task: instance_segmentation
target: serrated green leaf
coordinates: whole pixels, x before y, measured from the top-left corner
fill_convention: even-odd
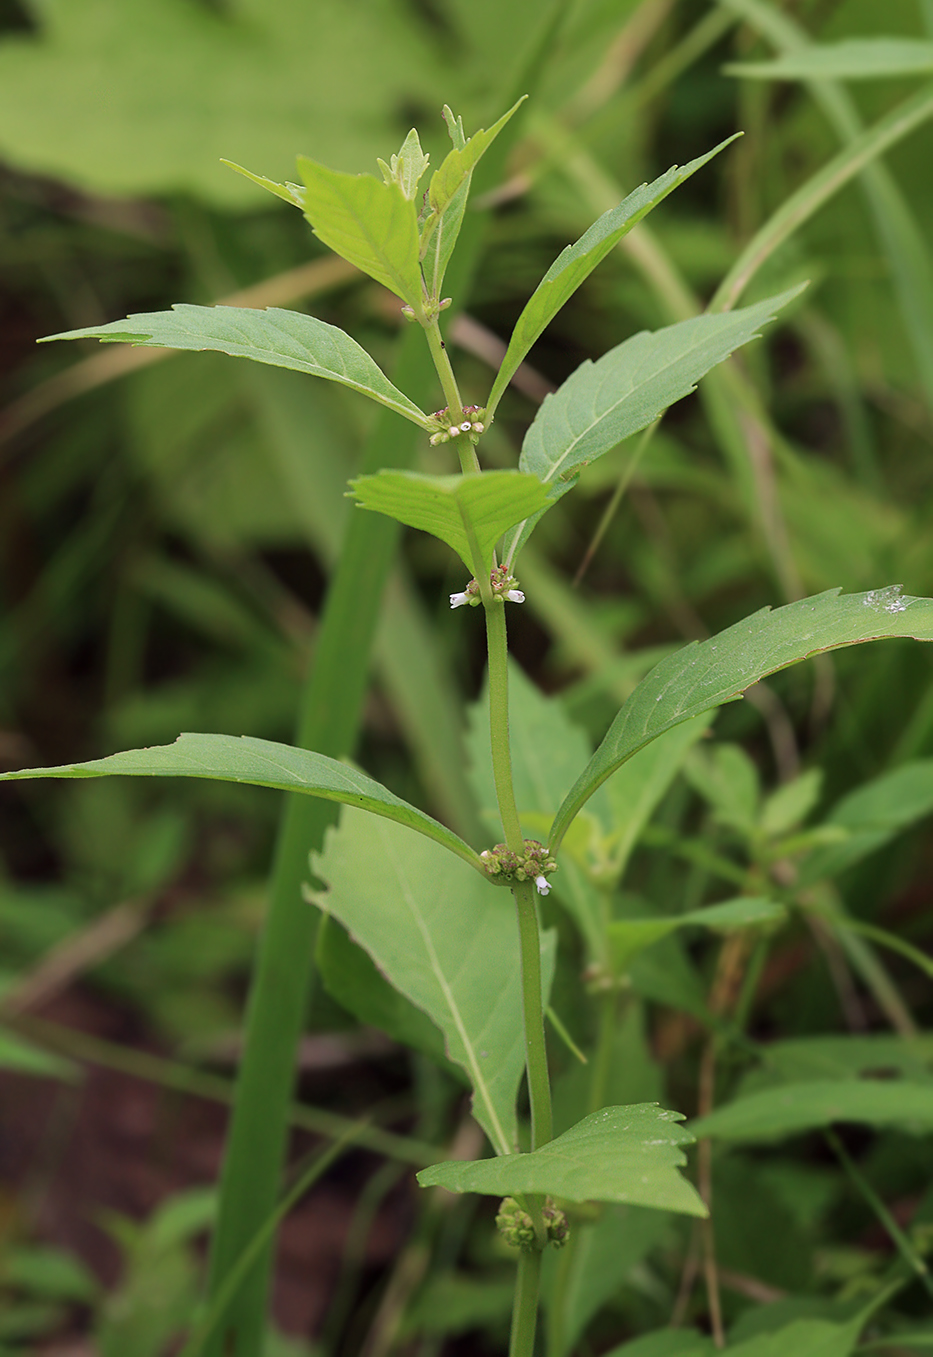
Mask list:
[[[618,713],[602,743],[563,802],[552,829],[551,851],[555,852],[572,820],[588,798],[620,765],[664,731],[698,714],[741,697],[748,687],[768,675],[811,656],[848,645],[887,638],[906,637],[924,641],[933,640],[933,600],[903,596],[897,587],[844,596],[836,589],[771,610],[765,608],[706,641],[691,644],[659,663],[641,682]]]
[[[405,524],[428,532],[446,542],[457,552],[472,575],[474,567],[470,538],[472,534],[487,571],[494,547],[507,528],[541,508],[547,498],[547,490],[536,477],[513,471],[490,471],[468,476],[430,476],[417,473],[386,470],[371,476],[358,477],[349,484],[361,507],[383,513]]]
[[[610,450],[622,440],[648,427],[666,408],[695,390],[698,380],[738,348],[759,336],[760,327],[772,320],[777,312],[803,290],[799,286],[755,305],[730,312],[697,316],[655,332],[640,332],[608,352],[595,363],[587,359],[554,394],[547,395],[525,437],[519,461],[519,470],[533,474],[550,487],[549,506],[572,488],[582,467]],[[511,532],[505,551],[506,564],[512,563],[533,528],[537,517]]]
[[[729,64],[724,68],[726,74],[742,78],[776,80],[858,80],[921,75],[933,72],[933,42],[920,39],[874,36],[869,38],[852,38],[831,44],[815,44],[768,61]]]
[[[568,1131],[533,1152],[471,1162],[455,1161],[434,1165],[416,1175],[421,1186],[441,1186],[452,1192],[473,1192],[497,1196],[531,1193],[552,1195],[576,1202],[591,1200],[628,1203],[704,1217],[708,1213],[695,1189],[677,1170],[686,1161],[680,1147],[693,1139],[679,1124],[681,1114],[661,1109],[656,1103],[605,1108],[583,1119]]]
[[[370,175],[353,175],[335,171],[306,157],[299,157],[297,165],[306,189],[303,207],[304,214],[321,240],[337,253],[389,289],[420,314],[424,298],[419,259],[419,238],[416,207],[396,182],[385,183]]]
[[[303,793],[363,809],[416,830],[476,868],[486,878],[477,853],[450,830],[353,767],[315,752],[248,736],[183,733],[173,744],[122,752],[100,759],[54,767],[26,769],[0,774],[0,781],[43,778],[83,778],[105,776],[177,776],[216,779]]]
[[[511,895],[481,880],[426,839],[415,839],[388,823],[347,810],[338,829],[329,834],[323,854],[313,856],[312,870],[329,888],[316,901],[337,918],[373,959],[394,987],[426,1013],[445,1035],[448,1057],[463,1068],[474,1089],[473,1111],[499,1154],[509,1154],[517,1140],[515,1102],[524,1067],[524,1054],[518,929]],[[554,934],[542,942],[545,990],[549,989],[554,957]]]
[[[682,927],[706,927],[718,932],[775,923],[785,917],[785,911],[781,906],[765,898],[741,897],[730,901],[668,917],[658,916],[641,919],[616,919],[608,925],[609,950],[613,967],[617,974],[623,974],[632,960],[649,946]]]
[[[302,313],[275,308],[261,310],[223,306],[208,307],[177,303],[170,311],[129,315],[125,320],[46,336],[41,342],[63,339],[97,338],[102,342],[127,342],[136,346],[198,351],[211,350],[309,374],[340,383],[372,399],[426,429],[434,428],[428,416],[393,385],[366,351],[338,327]]]
[[[916,1084],[906,1080],[851,1079],[827,1082],[815,1081],[785,1085],[740,1098],[691,1123],[689,1128],[697,1136],[745,1142],[776,1139],[825,1127],[840,1122],[852,1122],[876,1127],[893,1126],[916,1135],[933,1129],[933,1085],[926,1083]]]
[[[650,184],[642,185],[616,206],[601,215],[574,244],[565,248],[549,268],[516,322],[503,362],[497,375],[487,405],[487,414],[491,417],[511,379],[539,336],[570,297],[622,238],[659,203],[736,138],[731,137],[704,155],[681,167],[674,166]]]
[[[423,153],[417,129],[411,128],[399,152],[392,155],[390,165],[380,158],[377,162],[383,174],[384,183],[396,182],[404,195],[409,201],[415,198],[418,184],[428,165],[430,158]]]

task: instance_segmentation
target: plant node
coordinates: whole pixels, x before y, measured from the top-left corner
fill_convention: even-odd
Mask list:
[[[545,895],[551,890],[547,877],[557,869],[557,862],[549,856],[547,848],[537,840],[524,839],[524,853],[515,853],[504,843],[496,844],[492,850],[484,850],[480,855],[488,875],[503,884],[518,881],[533,880],[540,894]]]

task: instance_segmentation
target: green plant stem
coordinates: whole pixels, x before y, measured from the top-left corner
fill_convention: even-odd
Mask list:
[[[504,602],[492,601],[485,607],[488,659],[490,734],[492,761],[497,799],[506,843],[513,852],[522,853],[524,845],[514,793],[509,738],[508,671],[507,637]]]
[[[450,425],[459,425],[465,420],[462,399],[436,316],[423,326],[434,364],[447,405],[447,412]],[[467,474],[479,472],[481,467],[474,446],[469,436],[461,435],[455,442],[463,473]]]
[[[512,886],[517,907],[520,941],[527,1075],[532,1127],[532,1149],[537,1149],[552,1139],[552,1112],[541,993],[540,941],[534,887],[529,881]]]
[[[552,1138],[552,1121],[549,1079],[547,1065],[542,996],[539,931],[533,884],[527,881],[514,883],[513,890],[517,908],[520,939],[527,1074],[532,1116],[532,1149],[538,1148]],[[490,734],[494,779],[506,843],[513,852],[523,853],[524,843],[514,795],[509,740],[507,637],[503,603],[495,602],[485,608],[488,642]]]
[[[521,1252],[518,1265],[509,1350],[509,1357],[533,1357],[542,1256],[540,1252]]]

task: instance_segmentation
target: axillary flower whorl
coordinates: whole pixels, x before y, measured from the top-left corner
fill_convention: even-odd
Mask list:
[[[525,594],[518,586],[518,582],[505,565],[494,567],[490,574],[490,585],[494,600],[521,603],[525,601]],[[481,601],[479,585],[475,579],[471,579],[464,591],[450,594],[450,605],[452,609],[466,605],[478,606]]]
[[[463,419],[458,423],[452,423],[447,407],[432,413],[431,417],[435,430],[429,438],[430,445],[435,446],[445,443],[463,434],[469,435],[474,445],[485,430],[485,407],[471,406],[463,406]]]
[[[496,844],[491,850],[484,850],[480,855],[488,875],[499,883],[507,884],[513,881],[533,881],[540,895],[548,895],[550,887],[547,877],[557,869],[557,862],[548,855],[547,848],[537,840],[525,839],[524,852],[520,854],[512,851],[505,843]]]

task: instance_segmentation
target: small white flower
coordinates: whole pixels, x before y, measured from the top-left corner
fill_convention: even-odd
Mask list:
[[[466,605],[470,602],[470,598],[469,593],[465,592],[453,593],[450,594],[450,607],[453,609]]]
[[[535,884],[539,894],[546,896],[550,890],[550,886],[548,880],[542,875],[535,878]]]
[[[525,600],[525,596],[522,590],[516,589],[512,589],[507,592],[505,596],[507,600],[516,603],[523,603]]]
[[[464,433],[470,432],[472,428],[471,422],[467,420],[460,424],[460,431]]]

